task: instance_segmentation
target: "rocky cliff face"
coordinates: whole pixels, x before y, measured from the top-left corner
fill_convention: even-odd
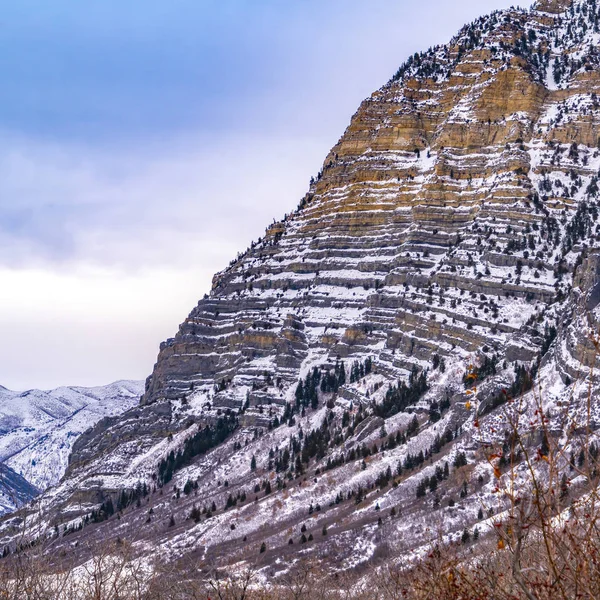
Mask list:
[[[543,12],[547,12],[555,14],[559,14],[565,11],[572,6],[573,0],[539,0],[535,6],[538,11]]]
[[[569,2],[540,2],[540,12],[497,13],[466,28],[450,44],[411,58],[389,83],[362,104],[347,130],[326,159],[321,173],[296,212],[267,230],[266,236],[215,277],[212,293],[193,310],[175,337],[162,345],[155,371],[147,382],[144,403],[188,399],[219,407],[240,408],[249,397],[251,407],[284,403],[288,387],[295,384],[304,363],[375,354],[382,369],[399,376],[413,367],[428,368],[433,354],[464,358],[486,345],[501,353],[514,346],[522,359],[533,359],[538,349],[525,327],[559,297],[567,298],[572,268],[588,237],[566,232],[580,205],[593,196],[589,188],[598,171],[598,56],[592,42],[597,18],[590,3],[580,5],[565,25],[546,13],[563,11]]]
[[[214,278],[213,291],[194,308],[175,336],[163,344],[139,408],[99,425],[75,445],[67,478],[41,501],[53,522],[76,530],[93,509],[101,523],[86,530],[88,536],[110,537],[112,529],[98,514],[107,502],[144,485],[155,493],[135,495],[154,507],[149,518],[141,501],[126,517],[137,533],[174,557],[193,551],[220,561],[242,559],[266,538],[270,553],[288,551],[302,521],[330,532],[314,552],[331,556],[337,551],[341,568],[371,556],[382,544],[406,555],[428,540],[421,525],[435,519],[450,537],[476,521],[477,506],[490,499],[493,485],[473,424],[493,440],[501,388],[522,391],[533,374],[545,383],[548,408],[569,400],[576,415],[595,347],[588,333],[597,326],[599,273],[597,211],[600,134],[599,8],[595,1],[542,0],[532,11],[512,10],[493,13],[464,28],[450,43],[411,57],[387,84],[363,102],[295,212],[269,227],[263,237]],[[430,504],[414,499],[422,475],[449,470]],[[470,364],[482,382],[467,399],[463,377]],[[469,502],[455,510],[447,505],[463,488]],[[401,523],[387,518],[400,511],[406,516]],[[460,472],[463,453],[472,467]],[[379,516],[386,515],[384,536]]]

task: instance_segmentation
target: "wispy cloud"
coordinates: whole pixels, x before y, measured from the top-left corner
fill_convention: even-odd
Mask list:
[[[79,262],[125,270],[196,264],[199,259],[216,269],[255,238],[259,237],[268,223],[293,209],[306,190],[308,178],[321,166],[314,156],[324,156],[328,142],[316,140],[236,137],[195,143],[175,142],[149,150],[141,148],[132,156],[129,151],[108,153],[78,146],[63,145],[59,147],[21,140],[10,142],[8,151],[0,151],[0,264],[11,266],[34,264],[59,264],[63,267]]]

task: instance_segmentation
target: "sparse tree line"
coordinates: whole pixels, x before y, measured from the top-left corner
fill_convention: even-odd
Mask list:
[[[158,482],[162,485],[167,484],[172,478],[174,473],[184,467],[191,463],[192,459],[202,454],[219,445],[233,433],[238,426],[238,420],[233,413],[229,413],[227,416],[219,418],[214,426],[208,425],[200,429],[193,436],[186,438],[183,444],[183,449],[179,449],[176,454],[173,450],[160,462],[158,470]]]

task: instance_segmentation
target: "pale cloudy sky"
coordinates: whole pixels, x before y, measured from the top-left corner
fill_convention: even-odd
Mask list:
[[[525,3],[497,0],[431,0],[422,3],[403,0],[132,0],[23,0],[2,6],[0,32],[0,384],[16,389],[65,385],[98,385],[122,378],[143,379],[151,372],[160,341],[170,336],[211,284],[212,275],[263,233],[267,224],[295,207],[330,148],[340,137],[361,100],[387,81],[409,54],[447,40],[467,21],[492,10]]]

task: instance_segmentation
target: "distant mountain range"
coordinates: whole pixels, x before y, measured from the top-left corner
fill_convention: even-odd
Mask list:
[[[106,386],[89,388],[79,387],[61,387],[51,391],[31,390],[23,392],[15,392],[0,386],[0,515],[13,509],[59,481],[66,469],[70,452],[74,442],[80,435],[104,417],[120,414],[135,405],[143,391],[143,382],[129,381],[119,381]]]

